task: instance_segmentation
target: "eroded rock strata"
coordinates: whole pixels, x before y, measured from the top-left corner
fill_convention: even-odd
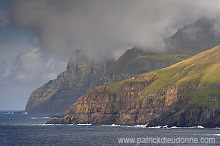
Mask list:
[[[197,55],[171,66],[163,69],[142,74],[129,78],[129,79],[112,84],[98,87],[90,91],[80,98],[79,98],[77,102],[68,108],[64,114],[68,114],[62,119],[58,119],[47,122],[49,123],[75,124],[82,123],[88,123],[97,125],[104,124],[135,125],[148,123],[148,126],[166,125],[171,126],[187,126],[185,127],[201,125],[207,127],[220,127],[220,82],[219,77],[220,67],[220,46],[201,53]]]
[[[45,84],[41,87],[34,91],[29,98],[26,108],[27,113],[63,113],[65,110],[67,108],[78,100],[78,98],[85,94],[89,90],[94,88],[98,86],[105,85],[117,82],[128,78],[138,74],[156,69],[164,68],[182,60],[184,58],[189,57],[183,55],[182,58],[177,58],[176,55],[160,55],[154,54],[148,55],[149,53],[137,48],[132,48],[134,49],[130,49],[115,62],[112,60],[107,60],[103,59],[99,60],[94,60],[90,59],[85,56],[79,54],[78,58],[73,58],[77,61],[68,63],[66,71],[58,75],[56,79],[52,80]]]
[[[175,126],[188,127],[193,126],[202,125],[206,127],[220,127],[220,110],[217,110],[209,106],[205,106],[201,107],[194,105],[187,105],[191,100],[180,96],[180,92],[178,85],[172,86],[162,93],[159,93],[162,98],[157,97],[148,95],[147,99],[141,92],[141,91],[152,83],[157,78],[156,74],[155,76],[151,78],[146,81],[139,81],[133,82],[129,80],[125,81],[123,84],[117,85],[113,85],[97,87],[86,95],[82,97],[73,105],[66,111],[67,116],[62,119],[56,119],[48,122],[48,123],[63,124],[75,124],[82,123],[86,124],[88,123],[96,125],[108,124],[127,125],[131,125],[148,124],[148,126],[155,126],[162,125]]]

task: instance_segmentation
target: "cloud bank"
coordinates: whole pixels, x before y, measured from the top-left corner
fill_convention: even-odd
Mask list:
[[[53,54],[65,60],[69,57],[73,50],[82,49],[91,57],[97,58],[97,57],[105,55],[112,56],[121,50],[134,46],[138,46],[147,49],[161,50],[163,46],[162,38],[170,36],[180,27],[197,19],[202,16],[215,17],[219,10],[219,6],[220,2],[217,0],[201,0],[199,1],[183,0],[178,1],[174,0],[112,0],[39,0],[20,0],[18,1],[14,1],[12,17],[16,26],[26,27],[31,29],[39,36],[42,50]]]
[[[220,0],[193,0],[145,0],[0,0],[0,93],[0,109],[23,109],[31,92],[38,87],[49,80],[55,78],[58,73],[65,70],[66,64],[72,53],[76,52],[80,49],[91,58],[97,58],[105,56],[118,58],[125,50],[135,46],[141,47],[147,50],[164,50],[163,38],[170,37],[176,32],[178,28],[191,23],[202,17],[214,18],[219,15],[220,5]],[[212,27],[218,39],[220,32],[220,25],[217,24]],[[198,37],[196,32],[189,36]],[[193,31],[187,32],[192,33]],[[76,56],[77,54],[71,55]]]

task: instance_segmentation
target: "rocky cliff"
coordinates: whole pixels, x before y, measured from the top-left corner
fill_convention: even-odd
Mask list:
[[[189,57],[189,55],[181,54],[168,54],[151,52],[147,51],[143,51],[143,49],[136,48],[132,48],[132,49],[127,50],[121,57],[108,68],[105,73],[96,80],[92,85],[92,89],[99,86],[114,83],[119,81],[124,80],[130,77],[146,72],[159,69],[164,68],[183,60]]]
[[[117,124],[132,125],[149,123],[149,126],[163,125],[176,126],[193,126],[202,125],[206,127],[220,127],[220,94],[219,90],[220,86],[220,81],[219,77],[220,69],[220,46],[204,52],[164,69],[154,71],[141,74],[123,81],[108,85],[98,87],[79,98],[77,102],[68,108],[66,111],[67,116],[62,119],[49,121],[48,123],[80,123],[103,124]]]
[[[76,57],[72,57],[68,63],[66,71],[58,75],[56,79],[50,81],[44,85],[33,92],[29,98],[27,105],[25,110],[29,113],[62,113],[67,108],[75,102],[78,98],[84,94],[89,90],[94,88],[98,86],[105,85],[117,82],[128,78],[141,73],[149,71],[166,67],[171,65],[184,59],[188,57],[187,55],[182,55],[154,54],[147,52],[137,48],[133,48],[126,51],[115,63],[112,59],[108,60],[103,59],[99,60],[93,60],[80,53]]]
[[[98,61],[94,61],[84,56],[79,56],[76,62],[74,63],[70,62],[68,63],[66,71],[62,73],[57,76],[57,79],[49,81],[49,82],[45,84],[41,87],[34,91],[29,98],[27,105],[25,110],[29,113],[62,113],[67,107],[71,105],[90,88],[91,84],[101,75],[106,71],[113,62],[112,60],[102,61],[104,60]]]
[[[28,103],[25,110],[29,113],[62,113],[67,108],[75,102],[78,98],[84,94],[89,90],[94,88],[98,86],[105,85],[117,82],[138,74],[156,69],[164,68],[182,60],[184,58],[189,56],[176,57],[175,55],[162,55],[154,54],[148,55],[149,53],[141,50],[141,49],[134,48],[130,49],[115,62],[112,60],[105,61],[101,60],[97,61],[89,59],[85,56],[79,56],[75,63],[70,62],[68,63],[66,71],[58,75],[57,79],[50,81],[44,85],[33,92],[29,98]]]

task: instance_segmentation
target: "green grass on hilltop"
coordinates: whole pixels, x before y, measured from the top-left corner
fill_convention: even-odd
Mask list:
[[[153,71],[158,73],[158,79],[153,82],[150,86],[141,91],[144,94],[154,95],[157,96],[162,92],[166,91],[167,89],[173,85],[178,85],[180,89],[184,89],[186,91],[179,93],[184,97],[193,97],[191,104],[204,105],[210,105],[215,108],[220,109],[220,71],[220,46],[217,47],[201,53],[185,60],[175,64],[171,66],[160,70]]]
[[[165,96],[165,91],[173,85],[177,85],[179,89],[179,95],[184,98],[189,99],[189,103],[197,106],[210,106],[216,109],[220,109],[220,45],[214,48],[189,58],[166,68],[162,69],[140,74],[125,80],[108,85],[104,85],[112,87],[112,91],[110,91],[115,93],[117,88],[124,85],[127,82],[140,82],[154,80],[154,82],[147,87],[141,91],[142,98],[153,96],[160,98]],[[158,56],[155,58],[155,56],[133,56],[133,60],[147,58],[148,60],[154,58],[154,59],[158,59],[158,57],[162,57],[160,58],[164,60],[164,56]]]
[[[106,75],[109,74],[119,75],[122,74],[139,74],[147,71],[156,66],[152,65],[154,64],[158,63],[159,64],[163,64],[163,66],[170,64],[173,64],[178,62],[182,60],[179,58],[174,57],[177,56],[185,56],[183,57],[187,58],[189,57],[186,55],[179,55],[163,54],[148,52],[146,52],[140,49],[134,48],[129,50],[122,56],[107,70]],[[149,69],[146,68],[146,64],[148,64],[149,65]],[[150,65],[151,65],[153,66],[151,68]]]

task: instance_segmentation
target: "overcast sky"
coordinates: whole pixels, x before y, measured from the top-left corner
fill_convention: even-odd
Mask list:
[[[24,109],[28,98],[32,91],[52,79],[55,79],[57,74],[65,70],[67,61],[74,50],[81,49],[91,58],[98,58],[101,56],[118,57],[127,49],[136,46],[154,50],[163,50],[163,38],[172,36],[178,29],[184,25],[195,21],[201,17],[207,17],[214,18],[219,15],[220,5],[220,0],[124,0],[0,0],[0,93],[0,110],[12,110],[16,109],[20,110]]]

